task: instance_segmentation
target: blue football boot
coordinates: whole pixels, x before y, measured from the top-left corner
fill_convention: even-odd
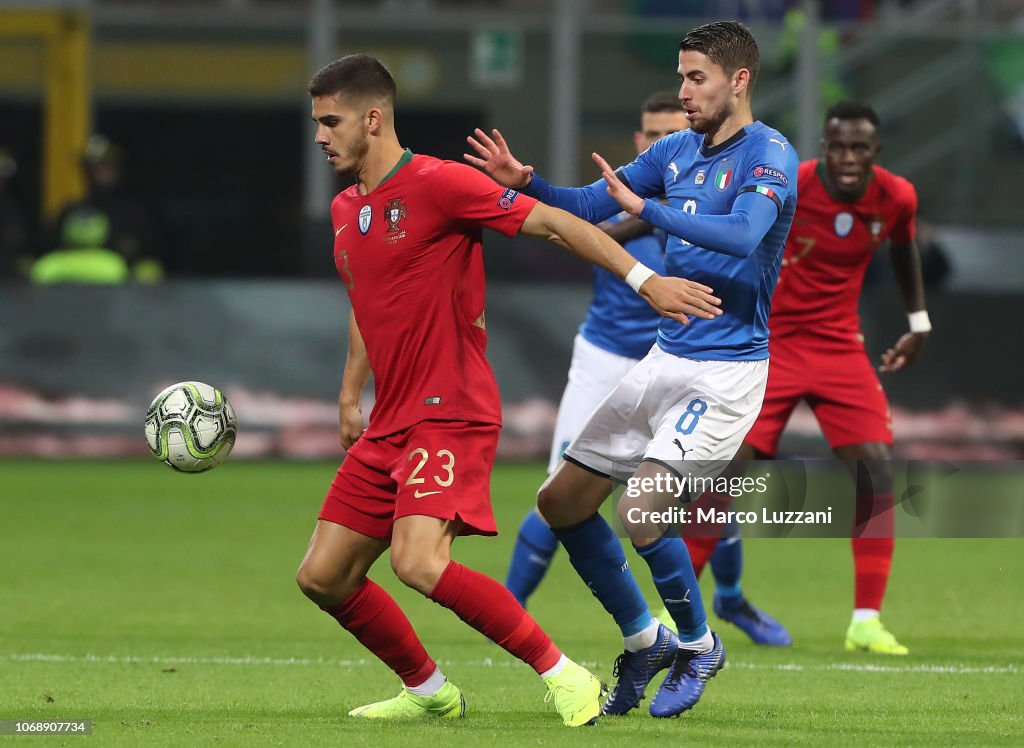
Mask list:
[[[792,636],[782,624],[755,607],[742,595],[735,598],[724,598],[716,594],[714,598],[713,609],[718,617],[740,628],[756,644],[766,646],[785,647],[792,645]]]
[[[698,653],[692,650],[680,649],[676,652],[675,659],[666,677],[656,693],[650,705],[650,714],[655,717],[674,717],[691,708],[699,701],[708,680],[716,675],[725,663],[725,650],[720,638],[712,631],[713,647],[707,653]]]
[[[659,626],[656,642],[651,646],[638,652],[624,652],[616,659],[613,669],[613,675],[617,681],[608,699],[603,706],[602,713],[609,716],[621,716],[638,706],[644,695],[645,688],[657,673],[669,667],[673,663],[680,642],[674,633],[663,624]]]

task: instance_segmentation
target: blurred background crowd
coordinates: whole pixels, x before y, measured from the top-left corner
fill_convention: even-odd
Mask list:
[[[1014,187],[1024,165],[1024,9],[1014,0],[518,0],[430,0],[330,1],[214,0],[195,2],[94,0],[68,3],[0,3],[0,38],[5,60],[0,76],[0,271],[10,277],[31,277],[35,260],[54,250],[89,247],[112,251],[99,278],[153,281],[162,277],[326,277],[334,271],[318,237],[334,185],[308,152],[312,135],[303,88],[309,72],[325,59],[349,51],[373,51],[392,65],[400,84],[401,137],[412,149],[460,159],[465,135],[475,126],[500,126],[522,154],[561,182],[581,182],[597,176],[586,157],[594,149],[626,161],[637,106],[648,92],[673,87],[675,42],[686,29],[708,18],[737,17],[753,25],[765,58],[754,104],[759,118],[787,133],[805,159],[816,154],[820,112],[840,98],[853,96],[871,102],[881,114],[886,166],[912,179],[921,195],[921,214],[937,226],[925,243],[943,243],[944,226],[977,228],[984,248],[1001,246],[999,232],[1022,227]],[[547,276],[586,279],[586,269],[558,257],[556,274],[545,249],[492,253],[491,279],[527,279],[544,263]],[[35,270],[38,282],[57,277],[54,267]],[[74,77],[50,68],[84,63]],[[950,269],[937,260],[931,274],[939,278]],[[53,115],[76,108],[84,110],[59,121]],[[53,101],[85,97],[79,106]],[[75,46],[77,58],[54,47]]]
[[[221,344],[222,368],[206,363],[216,385],[330,401],[341,367],[345,299],[335,281],[327,209],[339,184],[314,145],[305,84],[312,70],[346,52],[366,52],[382,58],[399,81],[399,137],[411,150],[459,160],[473,127],[500,127],[516,152],[557,184],[582,184],[598,177],[588,155],[597,150],[616,163],[629,161],[639,105],[650,92],[674,88],[677,42],[686,30],[706,20],[737,17],[751,26],[762,50],[762,68],[754,100],[755,116],[786,133],[804,159],[817,155],[822,112],[841,97],[863,99],[879,110],[884,148],[881,164],[913,181],[920,196],[921,245],[936,331],[928,362],[893,382],[889,394],[910,425],[925,443],[977,444],[976,455],[1006,456],[1024,453],[1024,418],[1015,370],[1024,363],[1015,317],[1024,298],[1024,219],[1018,194],[1024,167],[1024,3],[1015,0],[84,0],[60,2],[0,0],[0,312],[6,319],[0,347],[0,453],[23,450],[42,421],[23,393],[47,404],[76,390],[93,398],[119,397],[110,372],[95,362],[117,360],[121,388],[146,393],[163,381],[197,377],[204,366],[176,366],[193,346]],[[590,268],[545,244],[486,237],[492,348],[508,407],[525,407],[524,423],[547,421],[562,386],[572,336],[588,301]],[[869,274],[864,330],[875,349],[889,345],[905,324],[884,256]],[[322,296],[331,322],[309,325],[309,300]],[[564,304],[564,314],[532,320],[527,304]],[[96,285],[126,287],[123,296],[96,296]],[[236,326],[235,340],[223,341],[216,326]],[[252,358],[263,334],[267,366]],[[146,335],[179,347],[140,343]],[[183,333],[198,326],[200,341]],[[91,317],[89,330],[72,324]]]

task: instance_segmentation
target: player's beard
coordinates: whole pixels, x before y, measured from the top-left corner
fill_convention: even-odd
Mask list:
[[[341,174],[348,177],[357,178],[369,149],[368,129],[363,126],[360,136],[344,148],[341,154],[341,165],[338,171]]]
[[[714,116],[708,116],[696,122],[691,122],[691,129],[695,132],[701,134],[715,134],[722,125],[734,112],[734,108],[730,103],[726,102]]]

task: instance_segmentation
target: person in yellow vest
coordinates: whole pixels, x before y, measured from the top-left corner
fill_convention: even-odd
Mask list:
[[[50,242],[54,249],[37,260],[31,268],[30,277],[33,282],[41,284],[62,283],[86,283],[115,284],[133,281],[156,282],[163,278],[163,266],[154,255],[152,223],[149,213],[138,199],[122,185],[123,152],[102,135],[94,135],[87,144],[82,161],[88,183],[88,193],[84,199],[69,204],[62,211],[55,224],[56,238]]]

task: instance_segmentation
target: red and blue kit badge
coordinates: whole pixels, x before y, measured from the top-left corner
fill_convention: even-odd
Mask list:
[[[510,210],[514,202],[518,197],[520,193],[518,191],[511,189],[506,189],[500,197],[497,203],[499,207],[506,211]]]
[[[788,186],[788,178],[784,172],[767,165],[762,165],[754,168],[752,173],[755,178],[769,177],[778,181],[784,186]]]

